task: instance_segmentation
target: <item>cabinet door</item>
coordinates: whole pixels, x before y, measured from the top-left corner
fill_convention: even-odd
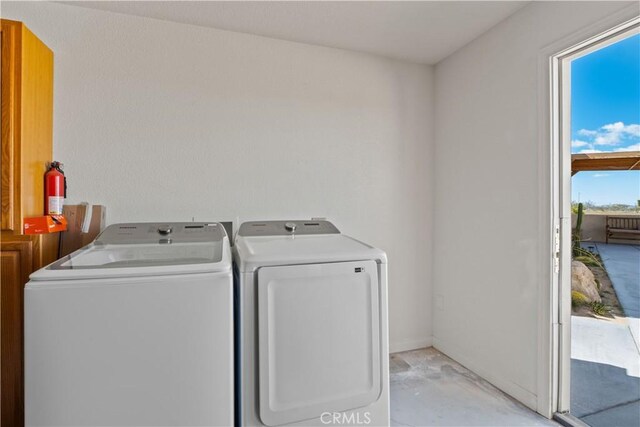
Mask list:
[[[20,109],[21,113],[20,132],[20,164],[19,168],[20,192],[20,214],[18,229],[22,230],[23,219],[27,217],[40,216],[44,214],[44,177],[47,167],[47,163],[52,161],[53,121],[53,52],[35,35],[23,24],[21,33],[20,86]]]
[[[53,86],[53,52],[20,22],[2,19],[0,23],[1,49],[1,114],[0,197],[1,201],[0,222],[2,231],[8,231],[18,234],[22,233],[23,218],[43,215],[44,207],[44,174],[46,170],[46,164],[52,160]]]
[[[0,256],[1,261],[0,302],[0,375],[1,381],[0,404],[0,420],[2,426],[23,426],[24,422],[23,365],[23,289],[33,268],[32,255],[32,241],[26,240],[22,241],[2,242]]]
[[[0,195],[1,203],[0,218],[1,230],[6,231],[20,231],[19,192],[19,181],[17,177],[17,163],[19,146],[16,148],[16,141],[19,136],[20,112],[17,103],[17,78],[19,74],[19,59],[18,44],[20,27],[14,21],[0,20],[1,60],[0,64],[1,74],[1,145],[0,168]]]

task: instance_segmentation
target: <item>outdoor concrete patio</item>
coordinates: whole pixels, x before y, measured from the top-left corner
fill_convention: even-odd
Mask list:
[[[571,413],[593,427],[636,427],[640,425],[640,348],[638,334],[640,323],[640,246],[596,243],[596,248],[602,258],[612,283],[626,316],[612,321],[572,316],[572,362],[571,385]]]
[[[539,415],[500,391],[489,383],[434,348],[428,348],[390,355],[391,426],[493,426],[558,426],[558,424]]]

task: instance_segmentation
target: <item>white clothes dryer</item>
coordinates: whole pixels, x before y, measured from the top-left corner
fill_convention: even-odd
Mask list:
[[[236,322],[238,364],[236,380],[238,412],[236,423],[246,426],[293,426],[356,425],[389,426],[388,336],[387,325],[387,258],[384,252],[340,233],[329,221],[263,221],[243,223],[239,229],[233,251],[237,271],[236,286]]]

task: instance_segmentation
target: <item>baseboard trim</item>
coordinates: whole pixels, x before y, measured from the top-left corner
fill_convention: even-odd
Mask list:
[[[391,343],[390,342],[389,354],[395,353],[412,350],[424,348],[432,346],[432,337],[422,339],[414,340],[407,340]]]
[[[463,355],[461,351],[455,347],[455,346],[433,337],[432,341],[433,347],[478,375],[502,391],[536,412],[537,412],[537,396],[533,393],[505,378],[486,370]]]

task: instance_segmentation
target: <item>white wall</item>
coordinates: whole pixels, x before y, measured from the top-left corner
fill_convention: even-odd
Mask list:
[[[533,2],[437,65],[436,76],[435,121],[436,125],[433,275],[434,285],[434,346],[475,371],[529,406],[547,415],[549,398],[538,395],[550,391],[549,381],[539,369],[538,350],[543,344],[538,330],[542,314],[550,306],[539,308],[540,289],[549,285],[550,258],[550,168],[547,162],[550,147],[539,130],[545,105],[540,64],[545,47],[629,5],[615,2]]]
[[[55,53],[54,158],[64,162],[69,181],[69,200],[106,204],[109,222],[142,221],[231,220],[326,217],[334,221],[342,231],[387,250],[390,262],[390,339],[393,351],[429,345],[431,336],[430,295],[432,164],[432,67],[399,62],[369,55],[51,3],[14,3],[2,1],[2,17],[24,21]]]

